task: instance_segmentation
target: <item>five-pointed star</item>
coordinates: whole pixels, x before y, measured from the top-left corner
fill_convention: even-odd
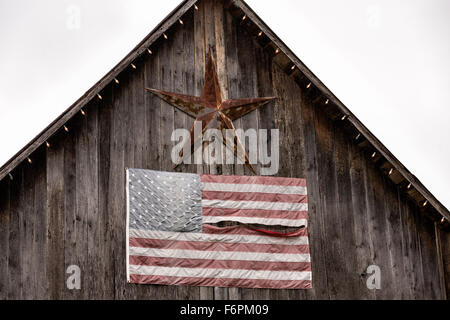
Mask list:
[[[274,97],[233,99],[223,100],[215,64],[210,51],[205,72],[204,85],[201,97],[185,95],[147,88],[151,92],[167,102],[195,119],[194,125],[190,131],[190,135],[191,151],[194,141],[200,137],[194,137],[194,130],[195,122],[201,122],[203,135],[208,128],[218,128],[222,133],[223,143],[230,148],[233,146],[233,153],[244,162],[255,175],[256,173],[250,162],[247,154],[241,142],[236,134],[233,121],[264,105],[274,99]],[[226,141],[225,129],[233,130],[235,141]],[[181,151],[179,160],[175,166],[178,166],[183,158],[183,151]]]

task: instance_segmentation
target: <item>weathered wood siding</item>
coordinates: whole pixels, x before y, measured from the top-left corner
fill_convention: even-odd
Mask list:
[[[102,92],[103,99],[90,102],[84,109],[86,116],[77,115],[67,125],[69,132],[61,131],[50,140],[51,148],[42,147],[32,155],[33,164],[25,162],[13,171],[14,180],[4,179],[0,187],[0,299],[167,299],[437,299],[445,297],[445,284],[449,291],[450,239],[448,231],[440,230],[384,175],[355,143],[354,138],[345,134],[339,121],[333,121],[286,72],[275,63],[272,55],[254,41],[255,35],[250,35],[218,0],[205,0],[198,3],[199,10],[190,10],[183,18],[183,25],[177,24],[167,33],[168,40],[161,39],[152,48],[153,54],[136,61],[136,70],[130,68],[119,76],[120,85],[113,83]],[[224,91],[229,98],[266,96],[275,95],[277,100],[235,122],[238,128],[280,128],[280,176],[306,178],[308,182],[311,248],[314,286],[313,290],[286,290],[180,287],[126,284],[125,266],[125,167],[172,171],[170,134],[174,128],[189,128],[194,120],[144,90],[149,87],[189,94],[201,95],[204,65],[209,47],[214,51]],[[191,165],[178,168],[177,171],[222,174],[251,174],[246,167],[229,165],[208,167]],[[82,289],[70,291],[66,287],[66,268],[73,263],[82,269]],[[373,263],[381,268],[381,290],[369,290],[366,286],[366,268]]]

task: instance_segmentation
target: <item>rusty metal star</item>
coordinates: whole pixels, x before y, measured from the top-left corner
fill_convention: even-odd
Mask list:
[[[223,144],[229,148],[233,146],[232,150],[235,156],[245,163],[254,174],[256,173],[241,142],[236,133],[233,121],[270,102],[274,97],[251,98],[231,99],[223,100],[215,63],[210,51],[205,71],[204,85],[201,97],[187,95],[148,88],[145,88],[149,91],[180,110],[195,119],[194,124],[190,131],[190,135],[191,151],[195,141],[199,137],[194,137],[194,127],[196,122],[201,122],[203,135],[208,128],[214,128],[218,129],[222,132]],[[226,141],[224,130],[233,130],[234,141]],[[183,151],[181,151],[179,160],[174,167],[176,167],[182,162],[183,156]]]

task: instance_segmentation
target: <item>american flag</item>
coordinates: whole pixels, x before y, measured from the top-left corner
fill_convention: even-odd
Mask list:
[[[292,178],[232,176],[202,175],[162,172],[138,169],[127,169],[127,282],[145,284],[288,289],[312,289],[311,265],[307,229],[307,192],[305,179]],[[295,231],[287,233],[269,231],[271,226],[295,227]],[[233,222],[238,225],[223,227],[216,226],[220,222]]]

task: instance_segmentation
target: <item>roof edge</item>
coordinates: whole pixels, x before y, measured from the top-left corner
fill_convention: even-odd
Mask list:
[[[85,105],[108,85],[127,67],[132,63],[170,28],[187,11],[198,1],[196,0],[184,0],[170,13],[124,58],[110,71],[87,91],[74,103],[44,129],[26,145],[6,162],[0,169],[0,181],[4,179],[9,173],[23,161],[27,159],[34,151],[42,145],[54,134],[62,128],[68,120],[69,120],[85,106]]]
[[[321,91],[324,97],[336,105],[343,114],[347,116],[347,119],[377,150],[400,174],[412,184],[418,192],[422,194],[425,199],[445,218],[450,222],[450,213],[446,207],[410,172],[370,131],[322,82],[287,46],[265,23],[248,5],[244,0],[231,0],[232,5],[242,10],[247,17],[255,23],[276,46],[280,49],[311,82],[317,88]]]

